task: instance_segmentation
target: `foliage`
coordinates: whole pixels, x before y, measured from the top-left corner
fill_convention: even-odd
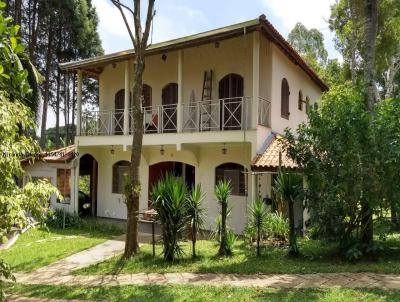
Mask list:
[[[81,175],[80,177],[79,175],[78,186],[78,190],[84,193],[89,196],[90,196],[90,175]]]
[[[182,255],[182,250],[179,244],[179,240],[183,239],[188,219],[188,192],[185,184],[182,178],[176,177],[170,174],[166,174],[154,187],[152,193],[153,201],[152,205],[157,212],[157,217],[162,225],[162,235],[164,247],[163,254],[166,261],[171,262],[175,260],[177,256]]]
[[[11,280],[15,282],[16,280],[11,271],[11,269],[9,265],[1,259],[0,260],[0,301],[5,301],[4,291],[5,285],[6,284],[3,278],[6,280]]]
[[[275,239],[281,241],[285,241],[288,236],[289,230],[289,223],[287,218],[281,213],[276,212],[274,213],[268,213],[266,219],[265,225],[266,233],[267,237]]]
[[[227,227],[226,223],[228,214],[228,199],[231,193],[231,185],[229,180],[220,180],[215,187],[215,195],[217,200],[221,207],[220,215],[221,217],[221,225],[220,234],[221,232],[220,241],[220,247],[218,253],[220,256],[224,256],[231,255],[232,251],[229,247],[227,241]]]
[[[324,95],[321,106],[318,110],[312,110],[309,115],[309,124],[301,124],[297,130],[297,138],[289,131],[285,132],[288,140],[288,153],[298,164],[307,179],[308,189],[306,193],[307,206],[310,211],[311,220],[320,238],[340,241],[344,252],[351,247],[362,245],[361,252],[366,253],[374,250],[373,246],[366,245],[362,237],[364,230],[371,224],[364,218],[372,212],[366,214],[364,210],[367,206],[376,216],[390,207],[390,203],[398,200],[399,188],[394,185],[398,179],[400,152],[398,140],[400,134],[398,124],[398,101],[390,100],[385,100],[375,108],[376,114],[372,115],[367,112],[361,94],[346,86],[339,86]]]
[[[308,63],[318,72],[319,68],[325,65],[327,61],[328,53],[324,46],[324,38],[322,33],[318,30],[314,28],[309,30],[301,23],[296,23],[295,27],[291,31],[288,36],[288,41],[299,54],[303,56]]]
[[[227,229],[226,241],[227,247],[230,252],[228,255],[231,256],[233,253],[233,249],[237,240],[237,236],[233,230],[229,229],[228,231]]]
[[[295,229],[294,212],[294,203],[301,202],[301,198],[303,195],[303,182],[302,177],[300,174],[292,172],[288,172],[280,170],[278,173],[275,184],[274,189],[276,196],[284,201],[288,204],[289,224],[289,255],[297,255],[299,251],[297,243],[297,238]]]
[[[264,202],[261,198],[257,198],[259,199],[254,200],[249,207],[250,225],[256,229],[257,252],[257,256],[260,256],[260,242],[262,239],[262,231],[266,223],[267,215],[267,210],[266,206]]]
[[[197,238],[197,234],[199,230],[200,230],[204,227],[205,209],[202,205],[204,198],[204,194],[202,191],[200,184],[193,188],[188,197],[188,204],[187,206],[188,216],[190,224],[190,228],[189,232],[192,242],[192,255],[194,259],[196,256],[196,251],[195,247]]]

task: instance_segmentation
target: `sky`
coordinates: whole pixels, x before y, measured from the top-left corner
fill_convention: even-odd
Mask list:
[[[322,32],[325,38],[325,45],[330,58],[340,58],[340,54],[334,49],[333,35],[329,30],[327,21],[330,14],[330,7],[336,0],[228,0],[155,0],[156,13],[153,26],[152,42],[154,43],[201,32],[257,18],[260,14],[265,14],[267,18],[285,38],[297,22],[301,22],[308,28],[315,28]],[[110,0],[91,0],[96,9],[99,17],[99,34],[106,54],[127,49],[132,47],[125,25],[117,8],[113,6]],[[49,109],[47,127],[55,127],[55,114]],[[132,4],[134,0],[123,0],[127,4]],[[142,0],[143,6],[148,1]],[[145,12],[141,15],[145,17]]]

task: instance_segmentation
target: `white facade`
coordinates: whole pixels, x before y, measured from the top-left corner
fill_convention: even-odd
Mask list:
[[[146,66],[143,79],[152,88],[151,99],[152,107],[144,121],[154,125],[150,128],[154,133],[144,133],[140,172],[142,190],[140,200],[140,210],[147,210],[149,199],[149,173],[152,165],[162,162],[180,162],[194,167],[194,183],[201,185],[206,194],[205,203],[207,210],[206,226],[210,229],[214,229],[214,223],[220,209],[214,195],[214,188],[216,181],[216,167],[225,163],[234,163],[242,165],[250,173],[244,173],[248,194],[233,195],[230,200],[232,211],[229,224],[237,233],[242,232],[247,220],[247,206],[259,194],[263,197],[271,191],[271,176],[267,174],[256,176],[251,174],[251,162],[271,132],[282,133],[286,127],[295,128],[301,122],[306,120],[306,109],[298,110],[298,90],[313,103],[320,97],[322,90],[300,66],[289,59],[277,45],[269,40],[260,31],[244,32],[243,35],[194,46],[152,54],[146,57]],[[85,111],[78,123],[81,127],[81,133],[74,139],[80,156],[87,154],[92,155],[98,165],[97,180],[97,216],[126,219],[126,208],[122,194],[113,193],[113,164],[122,160],[130,161],[132,138],[129,127],[129,108],[117,114],[115,110],[115,99],[118,91],[125,89],[124,104],[129,106],[129,95],[132,85],[131,75],[133,68],[131,60],[103,63],[99,77],[99,111],[91,114],[93,119],[88,119]],[[224,126],[230,113],[225,107],[225,101],[220,101],[221,91],[220,81],[229,74],[239,75],[243,80],[242,96],[239,100],[240,105],[227,104],[231,110],[240,109],[239,119],[239,123],[234,130]],[[173,133],[167,133],[163,127],[168,114],[162,111],[163,87],[170,83],[177,83],[177,103],[174,110],[174,120],[175,128]],[[289,104],[290,118],[281,118],[281,83],[283,78],[287,79],[290,89]],[[213,70],[211,96],[212,102],[202,106],[203,74],[208,70]],[[79,171],[75,171],[74,178],[76,196]],[[124,133],[114,135],[117,127]],[[95,123],[95,131],[86,128]],[[208,119],[204,129],[205,115]]]

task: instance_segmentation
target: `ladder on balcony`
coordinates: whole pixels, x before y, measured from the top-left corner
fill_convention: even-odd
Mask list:
[[[200,113],[201,115],[200,128],[204,130],[209,130],[211,122],[211,106],[210,101],[212,97],[212,84],[213,72],[212,70],[208,70],[204,72],[203,84],[202,95],[201,102],[202,100],[202,109]]]

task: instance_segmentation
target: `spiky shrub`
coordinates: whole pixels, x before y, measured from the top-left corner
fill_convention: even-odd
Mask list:
[[[233,230],[229,229],[228,231],[227,229],[227,246],[229,251],[230,251],[229,255],[232,255],[233,253],[233,249],[235,244],[237,240],[237,236]]]
[[[203,228],[204,224],[205,210],[202,205],[204,199],[204,195],[200,185],[197,185],[191,192],[188,197],[188,202],[187,206],[188,212],[188,216],[190,223],[190,235],[192,243],[192,257],[195,258],[196,256],[196,248],[197,234],[200,229]]]
[[[265,231],[268,237],[271,237],[280,241],[286,241],[289,230],[289,226],[288,219],[281,213],[276,212],[274,213],[268,213],[266,219],[265,227]]]
[[[231,193],[231,185],[229,180],[223,180],[218,182],[215,188],[215,195],[217,200],[221,207],[220,215],[221,215],[220,241],[220,245],[218,253],[220,256],[224,256],[231,255],[232,251],[229,247],[227,243],[227,228],[226,224],[228,212],[228,199]]]
[[[249,207],[250,220],[250,224],[256,229],[257,249],[257,256],[260,256],[260,244],[262,232],[266,222],[267,214],[267,209],[265,204],[263,200],[259,198],[254,201],[253,201]]]
[[[170,174],[166,174],[154,187],[152,192],[153,206],[156,210],[158,219],[162,225],[163,253],[165,261],[172,262],[183,253],[181,246],[179,245],[179,241],[183,238],[188,220],[188,209],[187,205],[188,195],[188,191],[186,186],[182,179],[174,176]]]
[[[274,188],[277,197],[281,199],[288,204],[289,228],[289,255],[298,255],[299,251],[298,249],[295,229],[294,214],[294,202],[299,201],[303,191],[302,182],[302,176],[297,173],[288,172],[280,170],[277,176],[276,181]]]

